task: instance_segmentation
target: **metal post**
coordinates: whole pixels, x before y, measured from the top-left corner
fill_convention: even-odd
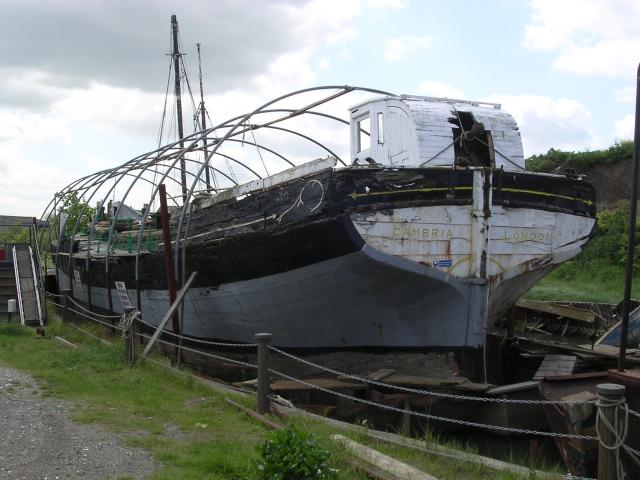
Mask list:
[[[612,448],[618,446],[618,439],[622,432],[618,431],[619,426],[618,407],[624,404],[625,386],[616,384],[597,384],[598,404],[597,430],[599,439],[598,462],[598,480],[618,480],[618,468],[619,448]]]
[[[628,243],[627,248],[627,258],[623,302],[620,347],[618,366],[619,371],[625,370],[625,361],[627,344],[629,320],[631,291],[632,287],[635,245],[635,232],[637,211],[638,193],[638,175],[640,159],[640,63],[637,72],[636,99],[636,104],[634,134],[634,146],[633,161],[631,179],[632,183],[631,190]]]
[[[135,317],[131,317],[131,323],[125,322],[123,328],[123,335],[125,351],[125,362],[129,368],[133,365],[134,357],[134,343],[135,321]],[[131,314],[135,311],[135,307],[125,307],[124,310],[125,318],[129,319]]]
[[[12,315],[17,311],[17,304],[16,299],[9,299],[7,303],[8,323],[11,323],[12,319]]]
[[[257,333],[255,337],[257,344],[257,355],[258,353],[257,364],[258,368],[257,373],[257,413],[268,413],[270,410],[270,401],[268,396],[270,387],[269,370],[268,362],[269,360],[269,351],[268,346],[272,336],[270,333]]]
[[[63,313],[62,320],[66,323],[70,321],[70,314],[69,310],[70,302],[69,298],[71,297],[72,293],[73,292],[69,289],[62,289],[63,301]]]
[[[163,242],[164,258],[167,282],[167,286],[170,306],[174,304],[176,300],[176,290],[175,273],[172,264],[172,249],[171,240],[170,217],[168,212],[166,188],[164,184],[160,184],[159,189]],[[177,315],[172,318],[173,334],[180,335],[180,328]]]

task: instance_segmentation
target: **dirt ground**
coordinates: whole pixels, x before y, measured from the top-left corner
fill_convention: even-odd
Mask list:
[[[53,398],[43,398],[34,379],[20,372],[0,365],[0,479],[23,479],[36,480],[79,479],[91,480],[121,478],[122,477],[140,479],[151,473],[157,466],[148,452],[123,446],[122,437],[92,425],[85,425],[72,422],[69,418],[73,403]]]

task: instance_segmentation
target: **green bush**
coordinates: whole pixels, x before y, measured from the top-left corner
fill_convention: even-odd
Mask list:
[[[287,428],[269,433],[267,439],[260,445],[259,450],[262,458],[257,467],[260,480],[332,480],[337,479],[337,471],[329,466],[329,452],[323,449],[310,433],[300,432],[293,427],[289,426]]]
[[[526,159],[526,168],[531,171],[540,172],[553,172],[557,167],[568,168],[573,168],[579,171],[586,168],[590,168],[597,164],[613,162],[618,160],[631,159],[633,155],[634,144],[630,139],[616,142],[607,149],[582,152],[570,152],[558,150],[552,148],[545,154],[534,155]]]

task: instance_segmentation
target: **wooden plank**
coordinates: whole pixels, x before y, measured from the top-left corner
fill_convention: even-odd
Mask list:
[[[252,410],[237,403],[229,398],[226,398],[225,401],[229,404],[233,406],[237,409],[245,413],[252,418],[256,419],[264,425],[271,429],[276,430],[280,430],[284,428],[283,425],[276,423],[272,421],[266,417]]]
[[[438,378],[434,377],[424,377],[409,375],[394,374],[385,378],[385,383],[397,385],[422,386],[453,386],[468,382],[468,379],[461,377]]]
[[[395,372],[395,369],[387,369],[383,368],[365,375],[365,378],[375,381],[379,381],[387,377]]]
[[[439,480],[432,476],[406,464],[366,446],[349,439],[339,434],[335,434],[330,437],[344,446],[356,456],[362,460],[386,472],[403,480]]]
[[[573,373],[576,364],[577,356],[572,355],[551,354],[553,355],[546,355],[534,376],[534,380],[539,380],[545,377],[551,376],[566,375]]]
[[[586,322],[593,323],[596,316],[590,311],[543,301],[529,300],[521,299],[516,302],[516,306],[545,313],[549,313],[555,315]]]
[[[363,390],[367,387],[361,383],[343,381],[335,378],[312,378],[310,379],[304,379],[305,382],[325,389],[334,390],[343,390],[347,389],[352,390]],[[310,387],[301,383],[290,380],[277,380],[271,383],[271,390],[274,391],[303,390],[314,390],[313,387]]]
[[[491,389],[486,392],[487,395],[499,395],[529,390],[535,388],[539,383],[539,381],[525,381],[527,382],[522,382],[508,385],[504,385],[497,387]]]
[[[346,460],[348,464],[358,471],[362,472],[369,478],[376,480],[402,480],[396,476],[389,473],[375,466],[368,464],[365,462],[356,458],[347,458]]]
[[[176,300],[170,307],[157,328],[149,342],[146,346],[141,357],[145,357],[162,332],[167,322],[171,318],[182,301],[191,284],[197,276],[198,272],[194,271],[190,276],[184,286],[177,295]]]
[[[68,348],[75,349],[79,349],[78,345],[75,344],[63,338],[58,336],[54,336],[54,340],[60,344]]]
[[[518,337],[522,340],[531,343],[551,347],[558,350],[571,352],[582,356],[611,358],[618,359],[618,354],[613,351],[609,352],[608,349],[599,349],[597,350],[574,345],[569,345],[546,341],[525,337]],[[640,358],[628,357],[627,360],[636,364],[640,364]],[[611,347],[617,352],[619,350],[615,347]]]

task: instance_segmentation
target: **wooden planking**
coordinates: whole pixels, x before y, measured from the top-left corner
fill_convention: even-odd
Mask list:
[[[467,103],[463,103],[440,101],[429,101],[417,98],[408,98],[404,100],[413,114],[419,139],[419,157],[422,162],[430,159],[449,144],[453,138],[452,129],[454,125],[449,122],[449,118],[455,118],[455,108],[460,112],[471,112],[476,119],[483,124],[487,130],[491,131],[495,149],[500,152],[495,154],[495,162],[497,167],[503,167],[507,170],[516,170],[524,167],[524,158],[520,134],[516,123],[510,115],[502,110],[485,106],[478,106]],[[429,163],[436,165],[453,164],[453,152],[445,151]],[[445,143],[441,143],[438,138],[434,143],[434,137],[445,136],[449,141]]]
[[[575,367],[577,357],[573,355],[552,354],[550,355],[546,355],[533,378],[536,380],[540,380],[546,377],[551,377],[572,374]]]
[[[391,457],[383,454],[371,448],[358,443],[339,434],[335,434],[330,437],[346,447],[352,453],[359,458],[389,473],[394,476],[404,480],[437,480],[437,478],[432,476]]]

